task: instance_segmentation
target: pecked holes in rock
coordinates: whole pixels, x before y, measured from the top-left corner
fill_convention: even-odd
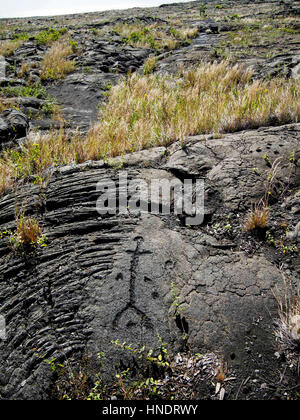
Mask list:
[[[165,268],[166,270],[170,270],[174,268],[176,263],[170,260],[169,260],[165,262]]]
[[[127,328],[131,328],[136,327],[137,323],[131,320],[127,322],[126,326]]]
[[[188,322],[186,321],[185,317],[181,317],[179,313],[178,315],[176,315],[175,321],[176,325],[181,332],[185,334],[188,334],[189,330]]]
[[[153,299],[157,299],[159,296],[158,292],[154,291],[153,293],[152,291],[152,297]]]

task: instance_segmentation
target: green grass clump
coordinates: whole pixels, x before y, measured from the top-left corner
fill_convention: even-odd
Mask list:
[[[53,28],[49,28],[49,29],[38,33],[34,38],[38,43],[43,45],[50,44],[56,41],[62,36],[67,33],[67,29],[65,28],[64,28],[57,30]]]
[[[150,33],[150,29],[146,27],[139,30],[140,29],[133,30],[133,31],[129,33],[129,35],[124,37],[123,40],[125,43],[132,44],[137,44],[150,47],[150,48],[157,49],[158,45],[154,39],[153,34]]]
[[[28,41],[29,39],[29,34],[24,32],[16,34],[13,37],[13,39],[17,40]]]
[[[35,84],[37,85],[23,86],[18,86],[14,87],[10,86],[6,87],[0,89],[0,96],[9,97],[34,97],[40,99],[46,99],[47,95],[47,92],[45,88],[40,84]]]
[[[283,48],[279,47],[284,43],[286,48],[290,44],[297,41],[297,36],[300,32],[300,29],[295,29],[287,22],[282,21],[278,19],[262,21],[258,19],[250,19],[246,21],[240,21],[238,29],[234,31],[228,31],[219,43],[217,47],[230,51],[231,57],[239,57],[245,55],[250,55],[265,58],[270,58],[274,55],[279,54],[279,51]],[[238,15],[232,15],[230,19],[239,19]],[[272,49],[270,45],[274,46]]]
[[[140,47],[146,47],[158,50],[166,49],[171,50],[177,48],[181,45],[183,41],[187,41],[196,36],[199,31],[195,28],[191,29],[179,27],[180,28],[169,27],[169,25],[163,25],[153,24],[145,27],[143,24],[123,24],[114,26],[114,31],[122,36],[124,43]]]

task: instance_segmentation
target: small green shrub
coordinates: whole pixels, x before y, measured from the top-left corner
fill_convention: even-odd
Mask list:
[[[48,97],[48,98],[45,102],[42,108],[42,111],[46,114],[50,115],[54,114],[58,112],[60,108],[58,104],[57,103],[55,98]]]
[[[177,39],[180,38],[180,32],[174,28],[172,26],[170,29],[170,33],[173,37]]]
[[[71,47],[73,53],[76,53],[78,50],[78,42],[74,41],[71,37],[69,40],[69,43]]]
[[[125,42],[130,44],[131,43],[137,44],[140,43],[154,49],[158,48],[158,46],[154,39],[153,35],[149,33],[151,31],[147,28],[143,28],[143,29],[139,31],[135,31],[131,32],[129,36],[123,40],[125,41]]]
[[[37,85],[28,86],[24,86],[10,87],[12,86],[5,87],[0,89],[0,96],[9,97],[34,97],[40,99],[45,99],[47,96],[47,92],[45,88],[40,84],[35,84]]]
[[[67,33],[67,29],[65,28],[57,30],[53,28],[49,28],[48,30],[43,31],[39,33],[34,37],[36,41],[40,44],[44,45],[52,43],[56,41],[63,35]]]
[[[18,40],[27,41],[29,40],[29,34],[24,32],[21,33],[17,34],[16,33],[13,37],[14,40]]]
[[[204,2],[202,2],[200,6],[200,16],[205,17],[207,16],[206,9],[207,11],[207,8]]]

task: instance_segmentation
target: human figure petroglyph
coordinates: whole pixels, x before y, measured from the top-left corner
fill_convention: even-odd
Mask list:
[[[124,308],[119,311],[116,315],[113,322],[113,328],[117,330],[119,323],[120,319],[125,312],[131,309],[137,314],[140,319],[141,324],[149,328],[153,328],[152,322],[145,312],[144,312],[137,307],[136,301],[135,288],[136,284],[137,276],[136,272],[139,264],[139,259],[141,255],[151,254],[151,251],[143,250],[144,239],[139,236],[134,239],[136,242],[136,247],[134,251],[126,251],[133,254],[131,260],[130,272],[129,293],[129,301]],[[120,277],[120,274],[117,276]]]

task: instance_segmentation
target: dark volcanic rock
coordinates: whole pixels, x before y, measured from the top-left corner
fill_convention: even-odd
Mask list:
[[[0,148],[3,148],[15,142],[15,140],[26,137],[29,127],[29,121],[27,117],[23,114],[15,110],[5,110],[0,117]]]
[[[57,99],[63,108],[63,114],[67,121],[71,121],[73,127],[79,127],[87,130],[93,121],[97,120],[99,102],[103,102],[104,94],[108,86],[117,82],[122,74],[126,74],[130,71],[134,71],[143,65],[144,61],[151,54],[151,49],[140,49],[122,45],[122,43],[114,43],[94,41],[86,41],[82,42],[84,50],[78,60],[78,65],[82,70],[70,75],[56,84],[49,86],[48,92]]]

